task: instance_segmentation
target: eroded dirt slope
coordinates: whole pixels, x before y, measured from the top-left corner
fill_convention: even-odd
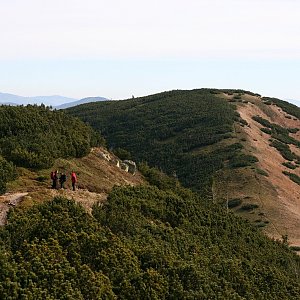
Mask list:
[[[256,156],[259,161],[256,165],[256,168],[250,168],[238,169],[230,172],[222,171],[217,175],[219,188],[221,191],[221,179],[224,183],[227,177],[227,188],[223,185],[222,197],[232,199],[237,198],[241,199],[245,202],[257,205],[257,209],[251,211],[246,213],[237,208],[236,211],[251,220],[254,224],[261,225],[263,229],[268,235],[277,239],[281,239],[283,235],[287,235],[289,242],[293,245],[300,246],[300,186],[283,173],[283,170],[300,176],[300,166],[293,170],[281,164],[288,161],[282,157],[278,150],[270,146],[270,135],[261,131],[262,125],[252,119],[255,116],[259,116],[275,124],[277,124],[285,128],[296,128],[300,129],[300,120],[286,113],[279,107],[275,105],[266,105],[259,96],[253,96],[245,94],[235,104],[242,119],[246,120],[249,125],[243,126],[236,124],[236,138],[239,139],[248,153]],[[291,151],[300,156],[300,150],[297,146],[289,145]],[[300,142],[300,131],[289,135]],[[225,95],[228,100],[233,98]],[[267,173],[262,175],[263,171]]]

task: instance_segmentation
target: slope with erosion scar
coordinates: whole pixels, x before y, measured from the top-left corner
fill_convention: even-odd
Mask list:
[[[51,199],[56,196],[61,196],[65,198],[72,199],[82,204],[88,212],[91,212],[92,206],[96,203],[102,202],[106,200],[108,194],[114,186],[118,186],[129,185],[133,186],[145,183],[142,175],[138,172],[134,175],[130,174],[119,168],[116,164],[117,157],[116,157],[103,148],[93,148],[89,155],[82,158],[76,158],[68,160],[64,159],[57,159],[54,165],[51,169],[43,170],[35,172],[22,168],[18,169],[20,175],[18,179],[8,184],[8,193],[0,197],[0,210],[2,225],[5,223],[6,216],[9,206],[10,198],[20,194],[19,200],[17,204],[24,208],[43,201]],[[78,188],[74,193],[71,189],[70,175],[67,179],[64,189],[55,190],[51,189],[50,174],[51,170],[57,170],[60,172],[64,172],[68,175],[72,171],[77,172],[78,184]],[[111,160],[106,160],[109,155]]]
[[[276,105],[265,105],[259,96],[242,95],[242,101],[235,103],[238,111],[242,119],[246,120],[249,126],[244,126],[236,125],[236,132],[237,138],[243,138],[247,151],[259,159],[257,166],[269,175],[264,176],[254,168],[239,169],[229,172],[225,170],[220,171],[216,176],[215,190],[219,198],[240,199],[245,203],[247,202],[258,206],[258,208],[247,212],[237,208],[235,211],[245,216],[258,226],[263,227],[265,232],[270,236],[276,238],[280,238],[287,234],[289,242],[293,245],[300,246],[300,189],[299,185],[291,180],[281,172],[288,171],[300,176],[300,167],[291,170],[281,164],[287,162],[276,149],[270,146],[270,136],[260,130],[263,126],[252,119],[252,117],[257,115],[271,122],[286,128],[300,128],[300,120],[294,117],[289,115]],[[299,156],[300,149],[293,145],[290,145],[290,149]],[[289,135],[300,141],[300,131]],[[229,181],[227,185],[222,184],[223,190],[221,193],[221,182],[225,180]]]

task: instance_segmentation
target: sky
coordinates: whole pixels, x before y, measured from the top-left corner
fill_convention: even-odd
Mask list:
[[[173,89],[190,89],[206,87],[219,88],[237,88],[283,99],[300,99],[300,1],[296,0],[153,0],[112,0],[108,1],[96,0],[0,0],[0,91],[24,96],[53,95],[57,94],[75,98],[81,98],[91,96],[101,96],[111,99],[122,99],[146,95]]]

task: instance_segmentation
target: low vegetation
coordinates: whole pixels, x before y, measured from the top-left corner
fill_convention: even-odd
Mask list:
[[[299,130],[296,128],[285,128],[279,125],[272,123],[265,119],[259,116],[254,116],[253,119],[265,127],[261,128],[261,130],[265,133],[270,134],[272,138],[271,143],[270,145],[274,147],[281,153],[282,157],[290,161],[296,160],[296,161],[300,160],[300,157],[298,156],[294,153],[292,153],[288,145],[292,144],[300,148],[300,141],[297,140],[289,135],[289,133],[295,133]],[[292,164],[286,162],[286,166],[291,168]]]
[[[256,168],[256,172],[261,175],[264,176],[268,177],[269,176],[268,172],[265,171],[265,170],[258,168]]]
[[[283,174],[287,176],[293,181],[299,185],[300,185],[300,177],[297,175],[293,173],[287,171],[283,171]]]
[[[297,156],[293,153],[291,151],[288,145],[277,140],[273,140],[270,145],[278,150],[282,156],[284,158],[289,161],[294,161],[292,160],[297,159]]]
[[[300,119],[300,111],[299,107],[286,101],[281,100],[276,98],[264,97],[262,99],[278,106],[284,111],[289,114],[297,118],[298,119]]]
[[[237,198],[233,198],[235,199],[231,199],[229,200],[227,206],[228,204],[228,208],[234,208],[241,205],[243,201],[241,200],[243,199]]]
[[[249,211],[253,210],[259,207],[257,204],[249,203],[245,203],[247,204],[242,205],[240,209],[240,210]]]
[[[233,122],[246,126],[231,104],[219,97],[220,92],[240,96],[251,92],[239,90],[204,90],[174,91],[136,99],[89,104],[70,109],[69,113],[76,115],[88,122],[107,137],[109,146],[122,158],[139,160],[139,168],[150,185],[134,187],[116,187],[110,192],[107,201],[95,204],[90,214],[73,201],[58,197],[30,208],[14,208],[9,211],[7,225],[0,228],[0,299],[273,299],[300,299],[300,258],[288,247],[287,236],[281,241],[268,239],[261,231],[266,224],[265,217],[260,217],[252,224],[236,216],[222,205],[214,203],[210,198],[212,176],[220,169],[225,167],[232,172],[240,170],[231,168],[249,167],[264,176],[263,171],[251,165],[258,161],[254,156],[245,154],[242,144],[233,139]],[[45,107],[29,106],[25,108],[5,108],[1,110],[0,129],[5,133],[0,140],[0,187],[16,176],[15,165],[37,168],[48,166],[53,158],[81,156],[88,152],[92,145],[103,143],[103,139],[80,121]],[[227,206],[246,214],[255,212],[259,206],[251,201],[250,197],[228,199]],[[278,140],[275,135],[289,135],[283,129],[268,125],[275,146],[288,156],[293,154],[286,143]],[[26,155],[13,157],[7,145],[19,147]],[[42,171],[35,178],[39,184],[45,181],[45,175]],[[169,176],[148,165],[156,165],[169,173]],[[284,171],[293,180],[300,180],[295,174]],[[20,123],[14,132],[13,115]],[[189,186],[197,193],[181,186],[180,181]],[[61,161],[62,166],[69,163],[66,159]]]
[[[27,107],[19,106],[15,107],[11,106],[0,106],[0,172],[0,193],[5,192],[5,185],[7,181],[11,180],[15,177],[14,166],[19,166],[36,169],[40,169],[50,167],[56,158],[77,157],[81,157],[89,153],[91,146],[103,144],[104,140],[90,127],[86,125],[80,120],[67,115],[60,111],[52,111],[49,107],[28,105]]]
[[[16,170],[15,166],[10,162],[9,162],[2,157],[0,155],[0,195],[4,193],[6,190],[6,183],[9,181],[13,180],[17,177]]]
[[[143,172],[157,186],[123,187],[114,188],[105,205],[94,207],[92,216],[86,213],[83,208],[71,201],[61,198],[33,207],[27,211],[16,209],[10,212],[8,225],[0,230],[0,299],[35,299],[260,299],[264,294],[264,299],[299,299],[300,285],[298,276],[300,269],[300,258],[291,251],[288,246],[280,242],[271,241],[253,226],[230,213],[223,208],[204,201],[190,191],[182,188],[176,180],[168,177],[144,164]]]
[[[240,155],[235,155],[229,162],[229,167],[234,168],[236,168],[250,166],[254,163],[258,162],[258,160],[255,156],[251,155],[239,154]]]
[[[281,164],[290,169],[296,169],[297,167],[297,165],[293,164],[290,162],[285,162]]]
[[[68,113],[81,118],[95,128],[105,136],[109,145],[112,149],[119,148],[125,149],[131,153],[134,160],[141,162],[146,161],[152,166],[157,166],[170,175],[175,173],[180,181],[186,186],[202,194],[210,193],[213,174],[228,162],[233,168],[252,164],[257,159],[241,154],[242,144],[226,142],[222,147],[215,147],[219,142],[230,139],[234,135],[233,125],[236,120],[247,125],[235,110],[235,106],[230,104],[219,96],[220,93],[230,93],[232,90],[215,90],[203,89],[189,91],[171,91],[145,97],[127,100],[93,103],[68,109]],[[233,93],[242,94],[249,92],[238,90]]]

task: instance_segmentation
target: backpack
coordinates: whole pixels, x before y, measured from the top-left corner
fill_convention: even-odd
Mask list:
[[[53,181],[54,177],[54,172],[52,171],[50,175],[50,176]]]

